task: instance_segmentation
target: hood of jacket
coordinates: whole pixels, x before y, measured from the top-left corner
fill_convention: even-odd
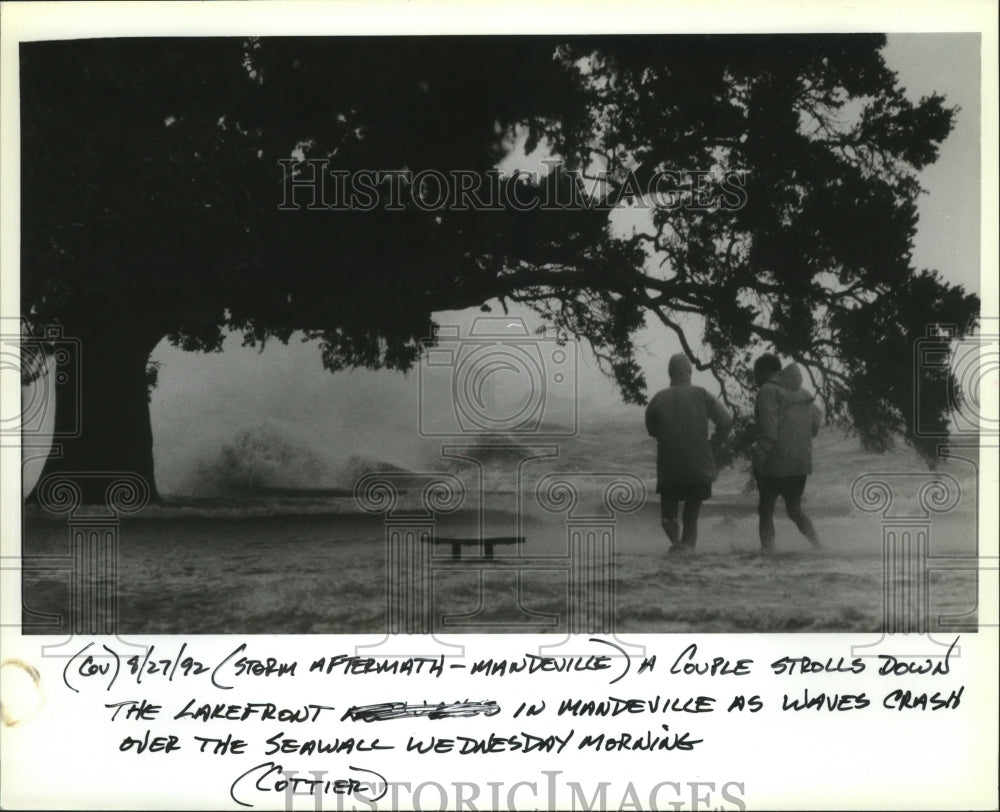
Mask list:
[[[791,402],[811,402],[815,396],[802,388],[803,376],[798,366],[792,363],[772,375],[768,382],[781,388],[786,399]]]

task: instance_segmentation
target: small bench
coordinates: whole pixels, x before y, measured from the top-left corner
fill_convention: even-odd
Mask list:
[[[436,537],[432,541],[437,545],[451,545],[451,561],[462,560],[462,548],[482,544],[484,553],[482,559],[494,560],[494,546],[499,545],[524,545],[525,537],[488,537],[482,538],[474,537],[470,538]]]

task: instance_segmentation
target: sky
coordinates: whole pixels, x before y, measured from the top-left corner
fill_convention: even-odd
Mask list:
[[[423,463],[428,445],[417,437],[416,421],[420,376],[416,373],[354,371],[333,375],[323,370],[317,346],[291,341],[288,347],[272,341],[261,351],[240,346],[239,337],[230,337],[220,354],[186,353],[162,341],[151,358],[160,364],[159,384],[152,396],[151,411],[158,485],[164,494],[189,492],[199,486],[194,473],[242,430],[262,426],[316,452],[332,469],[353,455],[413,467]],[[943,93],[951,104],[961,107],[956,127],[942,147],[939,161],[924,172],[921,179],[926,191],[919,204],[920,219],[913,260],[916,268],[937,268],[946,279],[979,292],[979,205],[980,161],[979,36],[974,34],[891,35],[884,55],[912,99],[935,92]],[[616,387],[600,373],[585,348],[578,353],[579,410],[583,422],[610,410],[626,411]],[[666,385],[666,362],[679,348],[665,327],[651,323],[639,334],[640,358],[651,392]],[[475,312],[440,314],[438,321],[467,329]],[[700,380],[697,372],[693,381],[714,389],[712,379]],[[631,406],[638,426],[642,410]],[[539,323],[525,312],[530,325]],[[25,485],[33,477],[25,471]]]
[[[916,268],[936,268],[950,281],[964,285],[968,291],[981,292],[980,267],[980,125],[981,107],[979,75],[980,37],[975,34],[897,34],[889,36],[884,54],[888,65],[897,71],[902,85],[914,99],[937,91],[946,96],[949,105],[960,107],[955,128],[942,146],[939,160],[922,172],[922,184],[928,192],[921,197],[919,207],[920,218],[913,259]]]

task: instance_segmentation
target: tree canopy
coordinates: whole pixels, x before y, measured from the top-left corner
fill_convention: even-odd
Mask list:
[[[698,368],[711,371],[733,405],[748,389],[751,356],[767,347],[802,364],[832,418],[846,418],[869,447],[886,448],[900,434],[932,459],[935,445],[917,432],[914,392],[921,389],[920,425],[947,431],[947,372],[913,368],[913,345],[931,323],[949,322],[964,330],[979,313],[976,297],[911,264],[920,169],[933,162],[957,115],[939,95],[910,102],[881,55],[884,36],[853,35],[111,39],[29,43],[21,45],[22,311],[37,332],[56,322],[83,343],[80,431],[46,469],[134,470],[153,480],[145,363],[164,336],[187,350],[217,350],[230,329],[252,344],[301,332],[319,342],[325,367],[408,368],[416,361],[434,311],[480,306],[493,301],[526,303],[558,330],[587,339],[629,402],[644,402],[645,384],[632,341],[649,314],[674,331]],[[562,163],[548,176],[519,181],[521,200],[598,189],[585,206],[460,210],[456,207],[283,208],[287,166],[301,174],[322,165],[330,172],[460,170],[487,176],[520,137]],[[705,172],[710,197],[724,193],[719,178],[740,177],[738,206],[651,206],[646,224],[628,234],[611,226],[613,205],[637,196],[658,172]],[[73,410],[57,408],[57,424]]]

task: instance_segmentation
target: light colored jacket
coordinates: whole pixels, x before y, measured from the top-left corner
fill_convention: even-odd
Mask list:
[[[770,478],[808,475],[812,473],[812,439],[819,431],[821,413],[814,402],[815,396],[802,388],[802,374],[797,365],[791,364],[774,374],[761,388],[756,401],[756,415],[758,438],[753,454],[753,467],[757,475]]]
[[[656,393],[648,405],[645,414],[647,432],[657,439],[657,493],[665,486],[712,483],[718,474],[711,443],[720,440],[730,431],[732,418],[724,406],[704,389],[686,382],[673,382],[671,386]],[[709,421],[715,425],[714,439],[709,440]]]

